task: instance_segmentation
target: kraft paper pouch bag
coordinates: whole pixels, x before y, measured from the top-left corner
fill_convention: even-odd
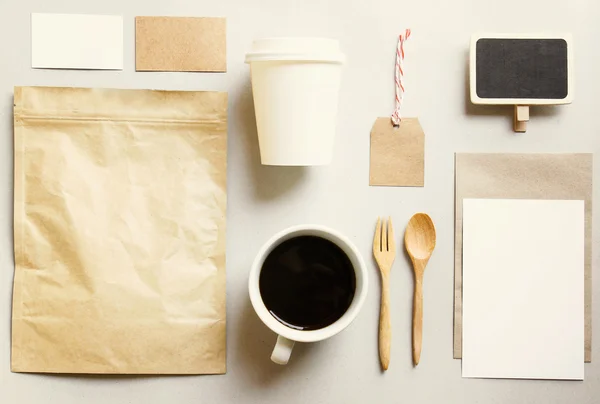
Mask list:
[[[15,265],[12,329],[12,371],[19,372],[161,374],[224,373],[226,369],[225,286],[226,159],[227,141],[227,97],[226,93],[63,88],[16,87],[15,92],[15,194],[14,219]]]

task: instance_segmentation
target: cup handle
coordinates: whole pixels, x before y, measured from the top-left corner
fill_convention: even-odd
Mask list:
[[[288,362],[295,342],[284,337],[280,335],[278,335],[277,341],[271,356],[271,360],[276,363],[280,365],[286,365]]]

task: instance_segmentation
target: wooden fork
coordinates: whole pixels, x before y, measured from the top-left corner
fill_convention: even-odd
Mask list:
[[[381,300],[379,330],[379,354],[381,365],[384,371],[388,369],[390,360],[391,338],[391,329],[389,309],[389,278],[393,262],[396,254],[395,243],[391,218],[388,218],[387,225],[384,218],[383,222],[378,218],[373,245],[373,251],[374,257],[380,269],[382,290],[381,295]]]

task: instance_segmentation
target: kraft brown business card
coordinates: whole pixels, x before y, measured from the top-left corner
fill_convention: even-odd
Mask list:
[[[226,72],[227,68],[226,57],[226,18],[198,17],[136,17],[136,71],[192,72]]]

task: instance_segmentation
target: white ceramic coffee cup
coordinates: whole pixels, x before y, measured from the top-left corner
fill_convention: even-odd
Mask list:
[[[250,64],[253,95],[261,158],[262,165],[300,166],[323,165],[331,163],[336,127],[339,93],[342,66],[345,57],[340,50],[338,40],[320,38],[268,38],[254,41],[251,51],[246,56],[246,63]]]
[[[357,316],[364,302],[368,287],[368,280],[366,266],[358,250],[347,238],[336,231],[320,225],[301,225],[289,228],[278,233],[265,243],[258,253],[251,268],[249,280],[249,294],[254,309],[263,323],[278,335],[277,341],[271,357],[272,361],[282,365],[287,364],[295,342],[314,342],[326,339],[335,335],[348,326]],[[276,246],[287,240],[299,236],[317,236],[333,242],[343,250],[350,260],[354,269],[356,283],[354,297],[347,311],[336,322],[322,329],[306,331],[291,328],[280,322],[271,315],[265,305],[260,294],[259,283],[261,269],[266,258]]]

